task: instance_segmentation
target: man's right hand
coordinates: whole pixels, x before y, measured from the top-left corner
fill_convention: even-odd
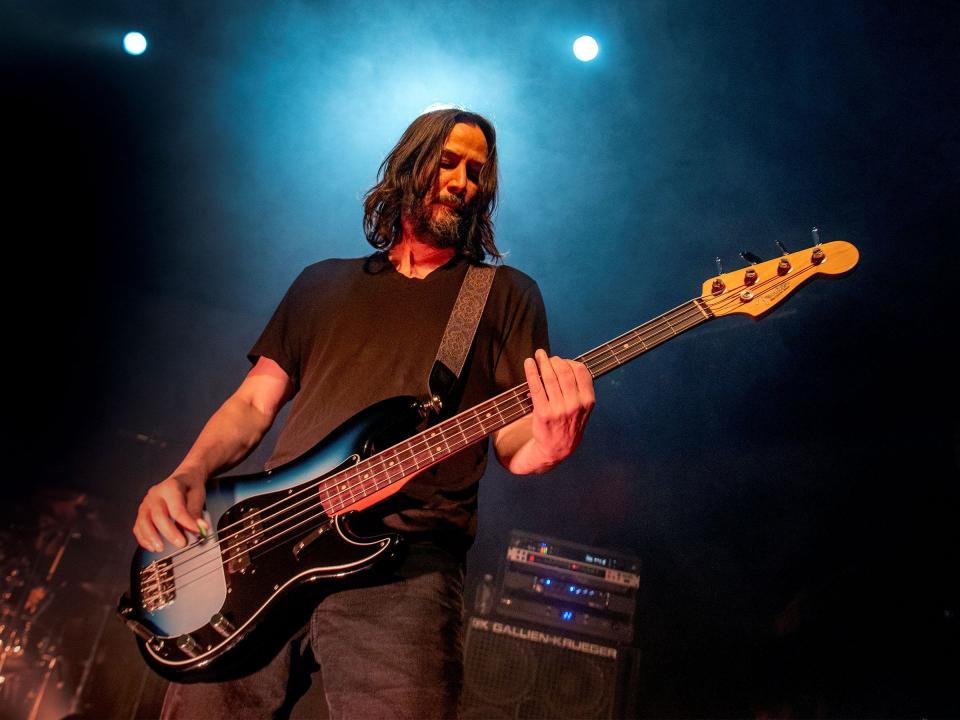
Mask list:
[[[181,528],[199,534],[200,530],[197,519],[201,517],[205,496],[205,477],[183,473],[176,473],[150,488],[140,505],[133,532],[142,548],[159,553],[164,549],[161,536],[178,547],[184,547],[187,542]]]
[[[150,488],[140,506],[133,531],[140,545],[147,550],[162,552],[163,542],[161,536],[178,547],[184,547],[187,541],[181,529],[200,534],[197,519],[201,517],[205,496],[206,479],[231,468],[244,459],[269,429],[281,407],[295,393],[295,387],[289,376],[274,360],[261,356],[237,390],[211,417],[185,458],[171,476]]]

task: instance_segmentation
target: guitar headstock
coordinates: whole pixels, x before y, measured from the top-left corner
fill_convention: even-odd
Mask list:
[[[798,287],[818,275],[838,275],[848,272],[858,263],[859,251],[850,243],[843,241],[832,241],[738,270],[720,275],[705,282],[700,300],[717,316],[733,314],[743,314],[759,317],[787,298]]]

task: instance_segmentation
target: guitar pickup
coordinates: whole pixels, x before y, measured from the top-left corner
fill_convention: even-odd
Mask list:
[[[312,531],[293,547],[293,555],[299,560],[302,552],[314,542],[331,527],[330,523],[325,523]]]
[[[260,509],[249,509],[237,523],[236,527],[232,528],[227,539],[223,541],[223,551],[226,557],[225,568],[229,574],[244,573],[251,565],[250,551],[261,541],[262,527]],[[245,513],[242,507],[239,512]]]

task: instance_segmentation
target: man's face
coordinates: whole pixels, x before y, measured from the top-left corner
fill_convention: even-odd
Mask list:
[[[439,247],[455,246],[459,239],[461,219],[470,212],[477,195],[480,170],[487,161],[487,142],[479,126],[458,122],[453,128],[443,146],[437,175],[432,189],[424,201],[424,206],[418,214],[415,224],[419,233],[431,235]]]

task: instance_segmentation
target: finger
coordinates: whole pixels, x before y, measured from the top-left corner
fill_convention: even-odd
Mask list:
[[[170,514],[179,525],[194,533],[199,533],[199,528],[196,517],[189,511],[186,506],[181,504],[170,507]]]
[[[187,512],[190,518],[194,519],[195,524],[199,524],[199,520],[203,514],[203,508],[205,497],[205,493],[201,491],[192,490],[188,493],[187,500]]]
[[[165,505],[162,510],[157,508],[151,510],[150,517],[153,523],[162,535],[168,540],[176,546],[181,548],[186,545],[186,538],[176,525],[168,512]]]
[[[571,366],[571,361],[565,360],[555,356],[550,360],[556,374],[562,395],[563,406],[567,409],[571,409],[579,407],[579,396],[577,380],[575,375]]]
[[[592,375],[586,365],[580,362],[571,362],[573,371],[576,378],[579,396],[581,405],[589,410],[595,405],[596,399]]]
[[[563,395],[557,375],[550,358],[547,356],[546,352],[541,349],[536,352],[536,357],[546,396],[551,405],[555,405],[559,407],[562,405]]]
[[[548,402],[538,369],[536,361],[532,358],[528,358],[524,360],[524,369],[531,398],[534,408],[538,409]]]
[[[203,512],[205,497],[205,488],[190,490],[187,496],[187,512],[197,528],[194,532],[202,537],[206,537],[209,530],[209,526],[203,518]]]
[[[160,485],[157,493],[159,502],[165,505],[166,512],[163,516],[172,518],[181,526],[195,533],[199,531],[195,518],[188,510],[186,504],[187,500],[183,486],[171,478]]]
[[[155,552],[162,552],[163,548],[163,543],[159,534],[149,517],[149,514],[142,506],[139,512],[137,521],[134,527],[134,534],[137,539],[140,546],[147,550]]]

